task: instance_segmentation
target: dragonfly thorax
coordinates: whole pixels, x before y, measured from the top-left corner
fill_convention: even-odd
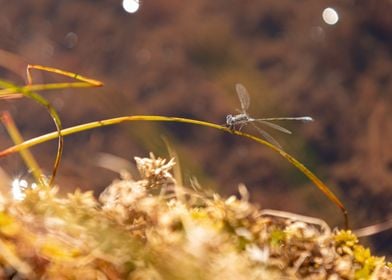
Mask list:
[[[240,113],[242,114],[232,115],[230,114],[226,116],[226,124],[229,126],[233,126],[237,124],[246,122],[250,120],[247,114],[244,113]]]

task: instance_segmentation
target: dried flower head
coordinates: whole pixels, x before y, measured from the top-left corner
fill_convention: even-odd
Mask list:
[[[146,185],[152,188],[155,187],[174,182],[174,178],[170,172],[175,164],[174,157],[168,162],[166,162],[166,159],[156,158],[153,153],[150,153],[150,158],[143,158],[135,157],[136,164],[142,179],[146,180]]]

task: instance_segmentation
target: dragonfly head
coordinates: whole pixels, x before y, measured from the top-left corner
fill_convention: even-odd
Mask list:
[[[233,115],[230,114],[226,116],[226,123],[228,126],[232,126],[233,124]]]

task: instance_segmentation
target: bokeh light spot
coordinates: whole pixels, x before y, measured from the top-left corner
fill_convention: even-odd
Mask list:
[[[123,0],[122,5],[125,11],[129,13],[134,13],[138,11],[140,6],[140,1],[138,0]]]
[[[329,24],[330,25],[335,25],[339,20],[339,16],[335,9],[329,7],[325,9],[324,9],[322,13],[322,17],[325,23]]]
[[[76,33],[73,32],[69,32],[65,37],[65,44],[67,48],[74,48],[76,45],[78,41],[78,37]]]
[[[12,184],[12,195],[14,199],[20,201],[24,199],[25,198],[25,194],[24,191],[28,186],[28,184],[26,180],[16,178],[16,179],[13,180],[11,186]]]

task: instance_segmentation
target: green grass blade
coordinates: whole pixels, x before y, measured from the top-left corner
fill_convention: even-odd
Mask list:
[[[20,153],[22,158],[31,171],[36,181],[42,184],[43,184],[43,179],[42,172],[37,162],[31,152],[27,149],[24,149],[20,151]],[[19,144],[23,142],[24,141],[9,112],[7,111],[1,113],[1,119],[8,133],[15,144]]]
[[[84,82],[67,82],[65,83],[55,83],[41,84],[37,84],[21,86],[20,88],[23,90],[32,91],[36,92],[41,91],[55,90],[73,88],[86,88],[91,87],[93,86],[89,84]],[[3,96],[9,96],[14,94],[19,95],[20,95],[20,91],[18,91],[14,88],[8,88],[0,90],[0,97]]]
[[[31,70],[34,69],[48,72],[57,74],[63,76],[78,80],[84,83],[89,85],[91,87],[98,87],[103,86],[102,82],[97,80],[85,77],[79,74],[63,70],[57,68],[39,65],[33,65],[29,64],[27,67],[27,74],[28,84],[32,84],[32,79]]]
[[[63,147],[64,140],[61,132],[62,128],[62,125],[58,114],[54,108],[45,98],[38,94],[29,90],[24,87],[19,87],[11,83],[0,80],[0,87],[11,89],[13,89],[15,93],[19,92],[25,96],[34,100],[41,105],[45,107],[52,118],[55,124],[57,130],[56,134],[58,138],[58,147],[55,161],[53,167],[52,173],[49,182],[49,187],[53,184],[61,159],[62,155]],[[40,181],[36,183],[42,183]]]

